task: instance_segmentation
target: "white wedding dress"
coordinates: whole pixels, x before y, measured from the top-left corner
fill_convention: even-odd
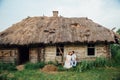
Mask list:
[[[65,61],[64,68],[67,68],[68,69],[72,67],[71,62],[71,56],[70,55],[66,55],[66,60]]]

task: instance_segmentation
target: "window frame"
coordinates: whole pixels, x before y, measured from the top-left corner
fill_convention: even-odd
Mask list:
[[[96,57],[96,48],[95,44],[87,44],[87,55],[86,53],[87,57]],[[89,55],[88,53],[88,49],[94,49],[93,53],[94,51],[94,54],[93,55]]]
[[[59,47],[61,50],[63,54],[64,52],[64,45],[57,45],[56,48],[56,56],[62,56],[60,52]]]

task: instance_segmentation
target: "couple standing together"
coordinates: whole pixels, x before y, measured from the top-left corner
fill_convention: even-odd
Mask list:
[[[76,60],[76,55],[74,51],[71,51],[73,52],[69,52],[66,56],[66,58],[65,62],[64,67],[68,69],[74,66],[76,66],[77,61]]]

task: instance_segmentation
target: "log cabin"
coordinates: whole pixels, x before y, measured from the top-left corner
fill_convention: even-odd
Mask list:
[[[50,61],[54,61],[63,62],[66,55],[69,51],[75,51],[78,61],[84,60],[91,60],[96,58],[97,57],[101,57],[110,58],[111,56],[110,44],[117,43],[119,38],[118,37],[115,32],[114,32],[99,24],[94,22],[86,17],[71,17],[71,18],[60,16],[58,15],[58,11],[53,11],[53,16],[47,17],[49,16],[29,17],[28,17],[17,23],[12,25],[12,26],[5,30],[1,32],[0,33],[0,61],[5,62],[10,62],[18,64],[22,64],[28,62],[36,63],[37,62],[43,61],[47,62]]]

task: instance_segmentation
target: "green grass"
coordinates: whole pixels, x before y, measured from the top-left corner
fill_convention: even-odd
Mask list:
[[[120,64],[113,62],[111,61],[113,60],[108,60],[104,58],[98,58],[94,61],[81,61],[81,62],[77,64],[77,66],[68,70],[67,70],[61,65],[57,65],[58,69],[58,72],[50,73],[45,73],[40,70],[43,66],[44,68],[45,63],[42,62],[38,63],[29,63],[25,64],[25,69],[23,71],[19,71],[15,70],[14,71],[15,65],[3,64],[1,62],[0,75],[0,80],[120,80],[120,76],[119,78],[120,72]],[[51,62],[49,62],[49,64],[54,64]],[[56,65],[55,63],[54,65]]]
[[[117,67],[101,67],[89,70],[82,72],[77,72],[67,71],[63,71],[52,73],[46,73],[42,72],[38,69],[34,70],[30,70],[26,69],[22,71],[16,71],[12,72],[12,71],[7,72],[8,79],[6,80],[120,80],[115,77],[120,74],[120,66],[115,66]]]
[[[42,68],[46,65],[45,64],[44,62],[32,63],[29,62],[25,64],[25,69],[37,69]]]
[[[3,70],[14,71],[16,70],[16,65],[13,63],[4,63],[0,62],[0,70]]]

